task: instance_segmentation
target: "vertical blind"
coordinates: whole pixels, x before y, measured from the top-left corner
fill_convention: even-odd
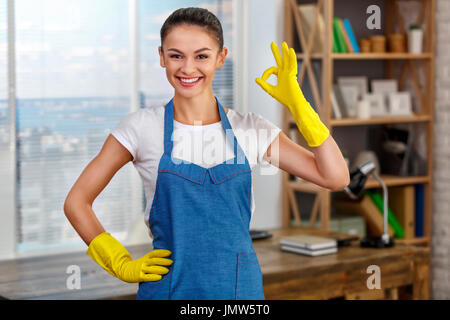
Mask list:
[[[70,189],[82,171],[99,151],[110,131],[131,110],[130,101],[130,84],[131,66],[128,4],[127,0],[15,0],[17,123],[17,234],[18,251],[23,254],[55,248],[77,247],[84,245],[64,215],[63,203]],[[169,1],[138,1],[140,58],[139,65],[141,107],[148,108],[166,103],[173,93],[173,89],[166,79],[164,69],[159,66],[159,30],[166,17],[177,8],[192,6],[204,7],[216,14],[222,22],[226,46],[230,50],[223,69],[217,70],[213,84],[213,90],[224,106],[233,109],[232,0],[206,0],[200,1],[173,0]],[[142,183],[130,162],[115,175],[94,203],[92,208],[104,227],[122,241],[126,239],[132,226],[145,207]],[[8,111],[6,96],[6,81],[1,81],[7,74],[0,74],[0,130],[2,138],[7,123]],[[7,35],[0,17],[0,70],[6,70],[6,46],[2,37]],[[0,14],[6,13],[6,0],[0,0]]]
[[[18,251],[25,252],[60,247],[82,245],[81,240],[63,214],[64,201],[70,189],[84,168],[100,150],[112,127],[126,114],[130,112],[129,86],[130,70],[128,14],[128,1],[118,0],[19,0],[15,2],[16,30],[17,141],[18,203],[17,217]],[[94,202],[93,209],[104,227],[121,239],[125,237],[134,216],[142,211],[141,186],[136,186],[135,171],[130,162],[116,174],[109,184]]]
[[[8,96],[8,35],[7,14],[8,16],[7,7],[7,0],[0,0],[0,204],[3,204],[11,200],[6,198],[9,194],[6,189],[10,186],[4,185],[3,181],[8,180],[4,178],[9,175],[7,171],[10,167],[9,161],[10,157],[9,147],[10,139]]]
[[[233,48],[232,37],[233,27],[232,4],[232,0],[216,0],[215,13],[222,24],[224,35],[224,45],[228,48],[229,52],[227,58],[223,67],[216,71],[215,77],[213,83],[213,91],[221,102],[221,104],[229,108],[234,108],[233,99],[234,95],[233,88]]]
[[[8,38],[7,15],[7,0],[0,0],[0,159],[3,159],[2,152],[6,152],[6,148],[8,145],[9,139],[8,128],[8,116],[9,112],[7,100],[8,98],[7,87],[8,89],[8,70],[7,65],[8,57],[7,53],[8,45]]]

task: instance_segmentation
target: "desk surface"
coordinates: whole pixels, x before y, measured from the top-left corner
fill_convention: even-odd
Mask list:
[[[367,280],[371,275],[366,268],[372,265],[379,266],[381,275],[381,289],[386,289],[413,284],[414,290],[413,298],[422,299],[428,299],[429,293],[429,273],[430,249],[426,247],[407,246],[402,244],[389,248],[380,249],[360,247],[359,241],[354,241],[349,247],[340,247],[337,253],[321,256],[312,257],[281,251],[279,243],[281,237],[301,233],[306,233],[327,236],[340,235],[333,232],[328,232],[317,229],[308,229],[289,228],[270,230],[274,237],[263,241],[254,243],[263,275],[264,291],[266,299],[327,299],[341,297],[353,297],[357,296],[376,297],[373,290],[367,289]]]
[[[329,298],[342,295],[349,291],[357,291],[365,288],[368,275],[365,269],[370,265],[377,265],[381,267],[382,283],[392,286],[421,281],[426,284],[430,254],[429,248],[400,245],[386,249],[374,249],[360,248],[358,241],[347,247],[340,247],[336,254],[314,257],[304,256],[280,251],[279,240],[282,236],[301,233],[307,233],[329,236],[334,234],[314,229],[287,228],[268,230],[274,236],[268,239],[254,241],[253,245],[257,254],[263,275],[264,288],[266,299]],[[83,252],[55,256],[21,259],[0,262],[0,297],[8,299],[94,299],[135,298],[138,285],[125,283],[113,277],[101,268]],[[66,283],[70,274],[65,272],[70,265],[79,266],[81,271],[81,289],[68,290]],[[133,257],[139,257],[149,251],[148,245],[140,245],[128,248]],[[425,266],[421,270],[416,267]]]

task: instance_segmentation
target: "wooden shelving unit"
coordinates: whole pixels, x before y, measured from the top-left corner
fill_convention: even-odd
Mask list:
[[[411,59],[427,59],[431,58],[431,54],[429,53],[416,54],[404,53],[332,53],[331,56],[332,59],[341,60],[368,60],[373,59],[371,60],[393,59],[391,60],[400,59],[404,59],[402,60]],[[319,59],[323,58],[323,54],[318,53],[314,53],[309,56],[313,59]],[[297,53],[297,59],[304,59],[305,55],[301,53]]]
[[[420,54],[400,53],[332,53],[334,6],[344,4],[334,0],[316,0],[318,10],[314,24],[308,38],[302,29],[301,16],[297,6],[304,3],[296,0],[285,0],[284,27],[284,39],[290,47],[295,47],[295,39],[301,44],[302,52],[297,52],[297,59],[302,62],[298,75],[299,83],[301,87],[307,73],[312,93],[316,109],[322,120],[332,132],[335,127],[363,126],[402,123],[422,124],[426,126],[427,136],[427,174],[423,176],[402,177],[382,175],[381,177],[387,186],[401,186],[419,184],[424,184],[424,237],[397,240],[398,242],[431,246],[431,226],[433,142],[433,124],[434,118],[433,107],[434,103],[435,27],[435,0],[420,0],[421,8],[417,14],[417,25],[425,22],[424,39],[424,53]],[[332,119],[330,95],[333,85],[334,62],[341,60],[384,60],[384,72],[385,78],[398,78],[399,89],[403,90],[407,76],[412,80],[418,103],[421,111],[412,116],[390,117],[382,117],[366,119],[347,118],[343,119]],[[314,226],[317,219],[320,219],[320,228],[329,230],[331,206],[331,191],[305,181],[291,180],[289,173],[284,172],[283,177],[283,226],[291,226],[293,217],[296,226],[305,225],[301,220],[295,192],[302,192],[316,195],[312,210],[310,215],[309,226]],[[386,34],[393,32],[396,25],[406,36],[406,30],[402,19],[397,0],[385,0],[385,30]],[[318,36],[319,30],[317,19],[319,11],[324,20],[323,45],[323,52],[311,54],[314,38]],[[283,130],[287,135],[294,121],[288,110],[284,107],[283,122]],[[312,67],[313,60],[320,60],[321,64],[320,76],[317,80]],[[424,64],[424,79],[420,79],[414,62],[420,62]],[[379,187],[378,181],[370,178],[366,184],[366,189]],[[394,73],[394,64],[401,64],[401,71],[397,77]],[[419,80],[423,80],[424,85],[422,87]]]

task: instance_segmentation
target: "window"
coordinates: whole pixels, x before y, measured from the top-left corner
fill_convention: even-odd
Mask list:
[[[108,135],[111,128],[126,114],[130,112],[130,69],[128,15],[128,2],[121,0],[64,0],[20,0],[15,2],[16,34],[17,150],[17,215],[17,245],[20,253],[52,248],[84,245],[62,212],[65,197],[83,169],[98,152]],[[93,204],[93,209],[106,230],[113,233],[120,239],[124,238],[134,216],[142,211],[142,205],[140,180],[135,178],[136,172],[130,163],[119,171]]]
[[[0,227],[0,257],[10,258],[14,256],[14,231],[15,229],[14,218],[15,205],[14,200],[14,184],[15,178],[13,153],[11,139],[15,139],[10,134],[11,128],[9,124],[10,119],[10,107],[8,103],[8,59],[9,55],[8,34],[8,0],[0,0],[0,207],[1,205],[0,213],[1,220]]]
[[[14,4],[15,60],[15,79],[16,105],[12,109],[16,116],[16,170],[15,174],[16,192],[14,220],[17,251],[21,256],[85,248],[84,244],[63,213],[64,200],[70,189],[84,168],[99,151],[110,131],[122,117],[135,109],[131,108],[133,63],[130,34],[130,0],[15,0]],[[159,66],[158,46],[160,28],[165,18],[176,8],[191,6],[204,7],[215,13],[223,24],[225,45],[229,50],[226,64],[221,70],[217,70],[213,84],[215,93],[226,107],[233,108],[232,0],[220,0],[184,1],[138,1],[139,25],[138,46],[140,50],[138,65],[140,106],[148,108],[168,102],[174,90],[166,80],[164,69]],[[132,164],[128,162],[114,177],[92,205],[94,211],[105,228],[121,241],[125,240],[133,223],[142,216],[145,205],[142,183]],[[8,103],[7,46],[8,25],[7,16],[7,0],[0,0],[0,153],[9,151],[9,111],[11,107]]]
[[[7,0],[0,0],[0,155],[5,152],[7,147],[9,143],[9,131],[8,120],[9,116],[8,99],[8,55],[7,48],[8,41],[7,14]],[[4,156],[0,156],[0,159],[4,159]]]

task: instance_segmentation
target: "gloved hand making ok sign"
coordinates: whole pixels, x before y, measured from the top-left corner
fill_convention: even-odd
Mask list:
[[[299,85],[297,78],[297,58],[294,49],[288,47],[285,41],[282,44],[282,58],[280,55],[278,46],[272,41],[271,47],[277,66],[268,68],[263,74],[261,78],[256,78],[255,81],[259,85],[269,94],[289,109],[300,131],[310,147],[316,147],[322,144],[325,139],[329,136],[329,130],[321,121],[318,115],[304,97]],[[272,74],[276,75],[278,80],[275,86],[265,82]]]

